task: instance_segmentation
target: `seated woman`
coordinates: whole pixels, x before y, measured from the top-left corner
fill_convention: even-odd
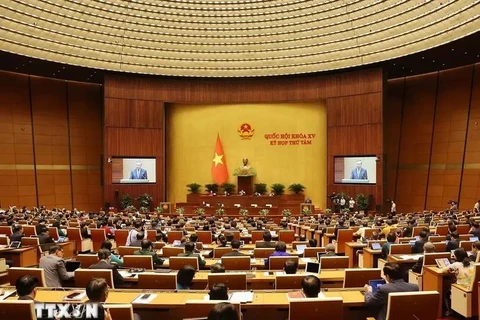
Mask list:
[[[110,258],[110,262],[115,265],[120,266],[118,267],[123,266],[123,259],[117,254],[113,251],[112,250],[112,243],[109,241],[107,240],[103,242],[101,246],[101,249],[106,249],[110,251],[111,253]]]
[[[195,269],[193,266],[187,265],[185,266],[184,266],[178,271],[177,276],[177,290],[190,290],[195,273]]]
[[[228,289],[226,285],[222,283],[216,283],[218,284],[214,284],[210,290],[209,295],[209,300],[229,300]]]

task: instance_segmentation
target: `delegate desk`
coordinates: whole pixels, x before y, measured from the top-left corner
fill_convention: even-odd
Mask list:
[[[38,265],[37,251],[37,247],[23,247],[16,249],[4,248],[0,248],[0,258],[4,258],[13,262],[13,267],[30,267]]]
[[[276,272],[268,271],[235,271],[235,273],[247,273],[247,289],[252,290],[269,290],[274,289],[275,284]],[[333,270],[325,270],[320,273],[318,277],[322,283],[322,288],[336,288],[343,287],[345,273],[345,269],[337,269]],[[195,274],[192,289],[198,290],[202,290],[206,288],[208,283],[208,275],[212,273],[205,271],[200,271]],[[126,281],[135,285],[138,281],[138,275],[136,272],[134,277],[129,271],[124,269],[119,271]],[[149,273],[155,274],[154,272],[148,271],[144,273],[151,274]],[[303,270],[302,272],[297,272],[297,274],[304,274]],[[177,271],[171,271],[175,273]],[[278,272],[282,274],[284,272]]]
[[[255,259],[251,259],[251,267],[254,269],[266,269],[266,267],[264,261],[266,259],[260,258],[256,258],[258,259],[253,258]],[[207,258],[206,260],[205,258],[206,264],[202,267],[200,267],[201,269],[206,270],[210,270],[210,269],[213,264],[220,263],[222,259],[216,258]],[[308,261],[316,262],[316,259],[312,258],[299,258],[298,270],[299,269],[304,269]],[[160,267],[161,268],[169,268],[169,260],[168,257]]]
[[[138,313],[142,319],[159,318],[173,320],[180,320],[184,318],[185,302],[188,300],[203,300],[208,293],[207,291],[181,291],[177,292],[148,290],[149,291],[133,290],[109,290],[109,294],[106,303],[111,304],[132,304],[135,313]],[[287,319],[288,315],[289,302],[285,291],[259,291],[254,293],[253,301],[250,303],[242,304],[241,308],[244,320],[252,320],[257,319],[270,320]],[[333,291],[331,290],[323,292],[324,296],[329,297],[341,297],[344,301],[344,319],[365,319],[366,315],[364,308],[364,295],[358,290],[343,290]],[[65,303],[64,297],[73,292],[73,290],[65,289],[65,291],[56,291],[46,288],[38,288],[36,298],[37,301],[55,303]],[[149,304],[141,304],[131,303],[140,295],[138,294],[146,292],[157,295]],[[86,298],[81,302],[86,302]]]
[[[363,260],[364,258],[363,267],[366,268],[377,268],[378,266],[378,259],[381,258],[382,253],[381,250],[374,250],[370,248],[367,248],[363,249]]]
[[[437,318],[442,318],[443,294],[443,286],[445,278],[450,278],[450,274],[443,273],[441,269],[435,266],[424,266],[422,274],[423,274],[423,291],[439,291],[439,307],[437,311]]]
[[[368,246],[366,243],[354,242],[346,242],[345,245],[345,255],[349,257],[349,268],[359,267],[358,266],[358,262],[357,251],[362,250]]]

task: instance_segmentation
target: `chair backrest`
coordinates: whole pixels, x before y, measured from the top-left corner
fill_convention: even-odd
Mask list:
[[[90,280],[94,278],[102,278],[106,280],[110,288],[114,289],[114,286],[112,270],[108,269],[76,269],[74,272],[75,287],[86,288]]]
[[[250,270],[251,268],[251,260],[249,256],[225,256],[221,258],[222,265],[224,266],[225,270]]]
[[[155,250],[159,250],[164,248],[166,244],[165,242],[160,242],[156,241],[158,242],[153,242],[153,246]]]
[[[274,256],[269,258],[269,270],[283,270],[285,262],[289,260],[293,260],[297,262],[297,266],[298,264],[298,259],[300,259],[296,256]]]
[[[95,254],[80,254],[75,257],[75,260],[79,262],[80,262],[81,268],[89,268],[91,265],[96,264],[99,260],[98,261],[98,256]]]
[[[337,237],[337,241],[336,252],[339,253],[345,253],[345,243],[347,242],[351,242],[353,239],[353,230],[351,229],[339,229],[338,232]]]
[[[186,306],[184,309],[183,319],[190,318],[207,318],[209,313],[217,303],[223,302],[227,302],[233,304],[237,311],[239,316],[238,320],[241,320],[241,308],[239,302],[226,301],[218,300],[188,300],[184,302]]]
[[[79,227],[79,223],[75,221],[70,221],[68,224],[69,227]],[[68,235],[68,232],[67,233]]]
[[[444,241],[446,240],[446,236],[442,235],[438,235],[440,236],[429,236],[429,241],[432,242],[437,242]]]
[[[140,250],[141,250],[141,247],[127,246],[120,246],[116,248],[120,256],[129,255],[133,255],[135,251]]]
[[[220,258],[225,254],[231,252],[232,252],[232,247],[216,247],[218,248],[214,248],[213,253],[214,251],[213,256],[215,258]]]
[[[151,241],[151,242],[155,242],[156,241],[157,231],[158,230],[147,230],[147,239]]]
[[[140,289],[162,289],[175,290],[177,283],[177,274],[175,273],[164,274],[150,273],[138,273],[138,282],[137,287]]]
[[[457,230],[457,231],[460,235],[467,234],[469,233],[470,227],[468,224],[460,224],[456,226]]]
[[[172,243],[176,240],[181,240],[183,237],[183,231],[170,231],[167,233],[168,243]]]
[[[212,242],[212,232],[210,231],[196,231],[197,236],[199,241],[205,244],[211,244]]]
[[[132,320],[136,319],[134,317],[133,308],[131,304],[105,304],[103,305],[104,309],[108,309],[112,319],[117,320]]]
[[[254,257],[257,258],[268,258],[275,250],[275,248],[255,248],[254,251]]]
[[[443,225],[441,226],[437,226],[436,229],[435,233],[441,236],[446,236],[448,234],[449,230],[448,225]]]
[[[305,277],[307,275],[303,274],[283,274],[281,275],[277,275],[275,278],[275,289],[279,290],[280,289],[302,289],[302,281]]]
[[[182,247],[172,247],[164,246],[162,249],[162,256],[167,258],[173,256],[179,256],[177,255],[185,252],[185,249]]]
[[[294,299],[289,302],[289,320],[343,320],[343,299],[338,297],[333,297],[331,298],[316,298]]]
[[[480,280],[480,264],[476,263],[474,265],[475,269],[474,280],[470,282],[470,287],[467,288],[468,291],[473,291],[476,287],[478,283]],[[479,293],[475,293],[474,296],[478,294]]]
[[[0,239],[0,245],[7,246],[11,245],[10,244],[10,238],[7,236],[1,236]]]
[[[365,238],[367,239],[371,239],[373,235],[374,232],[377,231],[378,231],[378,229],[372,228],[368,228],[366,229],[365,230]]]
[[[412,236],[413,237],[419,236],[420,231],[421,232],[424,227],[422,226],[416,226],[418,227],[413,227]]]
[[[246,273],[209,273],[208,276],[208,286],[210,290],[213,285],[220,283],[226,284],[229,290],[247,290],[247,278]]]
[[[320,259],[320,265],[321,270],[330,269],[344,269],[348,268],[349,264],[349,257],[347,256],[322,256]]]
[[[90,234],[92,242],[92,247],[94,252],[97,252],[99,249],[100,251],[101,245],[102,243],[107,240],[106,235],[105,229],[101,228],[92,228],[90,229],[91,233]]]
[[[33,235],[37,235],[36,228],[34,225],[23,225],[23,227],[24,233],[26,237],[29,237]]]
[[[8,237],[9,236],[12,234],[12,227],[10,226],[0,226],[0,234],[4,234]]]
[[[34,300],[4,300],[0,302],[0,313],[3,319],[8,319],[37,320],[35,311]]]
[[[473,235],[471,234],[460,234],[459,237],[460,241],[469,241],[472,236],[473,238]]]
[[[459,246],[460,248],[464,248],[467,252],[472,250],[472,244],[475,242],[473,241],[460,241]]]
[[[282,241],[286,243],[292,243],[295,239],[295,231],[293,230],[280,230],[278,234],[279,234],[279,241]]]
[[[412,252],[412,246],[408,243],[406,244],[391,244],[390,246],[390,250],[389,254],[411,254]]]
[[[263,237],[264,231],[258,230],[253,230],[251,233],[251,243],[255,243],[257,241],[262,241],[263,239]]]
[[[39,286],[42,287],[46,287],[46,283],[44,269],[42,268],[35,268],[17,267],[13,267],[8,269],[8,277],[10,284],[11,285],[15,286],[17,279],[25,275],[31,275],[36,277],[39,281]]]
[[[54,240],[58,240],[59,237],[58,228],[54,227],[48,227],[49,236],[53,238]]]
[[[171,256],[169,259],[169,268],[173,270],[180,270],[183,266],[188,265],[192,266],[197,270],[199,269],[199,265],[198,258],[196,257],[179,257]]]
[[[293,241],[292,244],[292,250],[296,250],[298,244],[299,245],[305,245],[306,247],[310,244],[309,243],[308,241]]]
[[[124,229],[120,229],[115,231],[115,240],[117,244],[117,247],[121,246],[125,246],[127,241],[130,230]]]
[[[238,240],[240,240],[240,231],[232,230],[226,230],[222,233],[226,236],[229,232],[230,233],[233,235],[233,239]]]
[[[130,268],[143,268],[147,270],[153,270],[153,260],[152,256],[148,255],[124,255],[123,258],[124,266]]]
[[[80,229],[77,227],[67,227],[67,232],[69,240],[72,241],[77,242],[81,242],[83,239],[81,235]]]
[[[433,242],[434,246],[435,246],[435,250],[433,251],[438,252],[446,252],[446,242],[444,241],[440,242]]]
[[[439,302],[439,293],[436,291],[420,291],[418,292],[397,292],[388,294],[387,314],[386,319],[391,320],[417,319],[428,320],[437,320],[437,314],[432,310],[438,310]]]
[[[317,253],[320,252],[325,252],[325,247],[306,247],[303,255],[304,257],[317,258]]]
[[[375,269],[345,269],[345,275],[344,279],[343,288],[359,288],[364,286],[364,285],[369,283],[369,280],[375,280],[381,278],[381,270],[377,268]]]
[[[435,259],[437,259],[450,258],[451,254],[450,252],[436,252],[434,253],[426,253],[424,254],[423,265],[424,266],[436,265]]]

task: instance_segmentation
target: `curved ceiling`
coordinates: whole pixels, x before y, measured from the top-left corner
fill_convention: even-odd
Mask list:
[[[480,0],[445,0],[439,1],[417,0],[204,0],[199,1],[175,0],[166,1],[118,0],[6,0],[0,2],[0,13],[4,18],[0,20],[0,50],[46,60],[98,69],[126,72],[175,76],[214,77],[237,77],[282,75],[317,72],[366,65],[403,56],[438,46],[479,31]]]

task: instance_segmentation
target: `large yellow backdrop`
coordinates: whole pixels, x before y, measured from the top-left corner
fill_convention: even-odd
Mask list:
[[[214,182],[211,173],[211,168],[217,133],[219,134],[222,142],[229,173],[229,182],[236,183],[236,178],[233,174],[233,170],[242,165],[242,158],[248,158],[250,166],[256,169],[257,175],[254,179],[254,183],[266,183],[269,188],[272,183],[284,183],[288,194],[288,186],[293,183],[301,183],[306,187],[305,194],[311,198],[316,207],[324,208],[326,201],[327,165],[327,129],[326,108],[323,102],[307,103],[203,105],[169,104],[166,109],[167,115],[167,150],[167,199],[171,202],[185,202],[187,191],[186,185],[194,182],[203,185]],[[249,123],[255,131],[250,140],[241,138],[237,131],[242,123]],[[271,134],[278,134],[276,139]],[[282,138],[281,134],[290,135]]]

